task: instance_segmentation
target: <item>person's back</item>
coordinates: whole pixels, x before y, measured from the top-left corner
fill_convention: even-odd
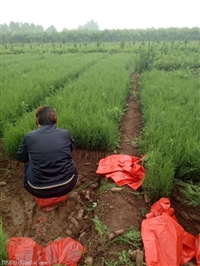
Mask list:
[[[28,192],[35,196],[46,197],[53,197],[56,195],[61,196],[64,192],[64,187],[68,188],[65,192],[73,188],[75,183],[77,182],[78,174],[72,158],[71,153],[74,148],[74,141],[69,132],[64,129],[60,129],[55,126],[57,122],[57,117],[55,111],[50,107],[42,106],[36,112],[36,124],[38,125],[38,129],[32,131],[26,134],[20,147],[17,153],[17,159],[21,162],[28,163],[25,168],[25,174],[24,185]]]

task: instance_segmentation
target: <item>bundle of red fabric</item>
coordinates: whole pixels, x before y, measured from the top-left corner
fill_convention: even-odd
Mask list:
[[[110,178],[119,186],[127,185],[131,187],[132,189],[137,190],[142,184],[144,180],[146,171],[142,164],[141,163],[142,159],[139,159],[138,157],[126,155],[111,155],[107,157],[100,160],[96,173],[100,175],[104,175],[108,178]]]

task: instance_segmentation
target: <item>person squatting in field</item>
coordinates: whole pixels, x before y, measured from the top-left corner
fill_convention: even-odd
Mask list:
[[[71,155],[72,150],[74,149],[74,141],[68,130],[58,128],[56,125],[57,121],[57,115],[53,108],[46,106],[41,106],[36,111],[36,124],[38,129],[30,131],[25,135],[17,153],[17,160],[23,163],[27,163],[24,169],[24,175],[23,186],[29,193],[35,197],[42,198],[47,198],[58,197],[66,195],[75,187],[78,180],[78,173]]]

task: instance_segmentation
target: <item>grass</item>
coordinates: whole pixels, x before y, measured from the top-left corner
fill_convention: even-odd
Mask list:
[[[133,266],[136,264],[130,259],[130,255],[128,251],[124,250],[121,250],[123,251],[117,253],[118,259],[118,261],[113,260],[110,262],[105,262],[105,266]]]
[[[0,171],[2,171],[8,174],[13,174],[13,172],[6,168],[4,168],[0,167]]]
[[[106,178],[102,180],[101,183],[101,184],[98,190],[100,192],[104,191],[108,191],[112,188],[117,187],[117,185],[113,182],[111,182]]]
[[[146,218],[146,214],[150,211],[149,210],[148,208],[141,208],[140,207],[139,212],[142,218]]]
[[[86,188],[95,183],[96,183],[96,181],[93,181],[89,182],[84,185],[82,185],[76,189],[74,190],[76,191],[80,191]]]
[[[200,152],[198,144],[199,142],[199,116],[200,112],[199,103],[199,76],[195,77],[189,70],[185,71],[181,70],[169,72],[153,70],[150,72],[145,72],[141,78],[141,107],[143,111],[143,119],[144,127],[141,134],[139,143],[142,154],[146,154],[144,165],[146,169],[146,177],[142,186],[149,191],[150,199],[157,200],[161,197],[168,197],[172,193],[175,179],[179,179],[183,181],[193,180],[195,182],[200,182]]]
[[[116,243],[121,243],[130,245],[131,248],[139,248],[142,244],[141,234],[140,231],[136,230],[134,227],[130,227],[123,235],[120,235],[115,238],[111,241],[111,244]]]
[[[138,264],[138,262],[134,262],[131,258],[130,254],[130,250],[126,251],[128,250],[123,250],[120,252],[116,253],[116,254],[118,257],[118,261],[117,261],[113,259],[112,261],[108,262],[105,261],[104,264],[106,266],[134,266],[138,265],[143,266],[141,265],[146,265],[146,263],[144,262],[140,262],[143,264]]]
[[[1,69],[2,73],[1,92],[2,90],[0,110],[1,116],[1,120],[2,126],[8,122],[17,121],[25,112],[33,110],[40,105],[40,101],[44,101],[47,96],[53,95],[61,89],[69,80],[74,79],[84,70],[86,69],[100,58],[103,56],[100,54],[92,54],[88,55],[80,54],[66,54],[61,56],[53,54],[46,54],[42,57],[39,55],[27,54],[13,56],[3,55],[2,60],[3,66]],[[11,72],[12,74],[12,78],[10,78]],[[77,59],[80,62],[77,64]],[[14,87],[14,93],[12,92]],[[2,128],[0,130],[1,133]]]
[[[89,212],[93,212],[94,210],[97,206],[98,205],[97,202],[85,202],[86,208],[87,206],[87,211]]]
[[[138,191],[129,191],[131,192],[127,192],[129,193],[138,199],[142,199],[142,193]]]
[[[57,113],[58,117],[58,127],[67,128],[75,140],[76,144],[76,148],[91,150],[97,150],[110,151],[116,148],[120,142],[120,137],[119,124],[123,115],[126,102],[126,97],[131,85],[129,67],[132,57],[126,54],[120,54],[108,55],[104,59],[105,55],[98,54],[92,58],[95,64],[90,63],[90,67],[85,63],[81,73],[75,78],[68,82],[63,81],[62,85],[62,90],[58,89],[54,96],[54,87],[58,87],[54,82],[48,83],[47,88],[51,87],[51,93],[39,96],[40,101],[31,106],[46,105],[53,106]],[[14,157],[25,133],[36,128],[35,123],[35,111],[31,108],[30,112],[20,113],[17,119],[15,115],[16,120],[14,126],[7,117],[7,111],[5,118],[2,115],[2,122],[5,122],[3,133],[3,138],[6,152],[10,157]],[[10,100],[14,106],[23,101],[23,105],[25,109],[30,103],[25,99],[19,99],[14,102]],[[49,71],[45,72],[41,81],[40,87],[43,87],[42,82],[48,82]],[[34,86],[27,94],[32,99],[37,92],[33,90]],[[80,69],[80,65],[76,64],[75,74]],[[60,79],[56,70],[55,78]],[[19,82],[21,86],[26,87],[26,84]],[[12,115],[16,113],[13,105]],[[3,100],[9,103],[9,97]],[[20,111],[24,108],[20,104]],[[22,94],[21,88],[18,89]],[[7,83],[5,81],[5,89]],[[62,64],[62,69],[65,69]],[[16,96],[18,90],[16,89]],[[32,75],[30,70],[30,76]]]
[[[8,258],[7,249],[6,251],[6,246],[8,238],[6,234],[4,233],[3,228],[2,218],[0,218],[0,258],[1,262],[3,260],[7,260]]]
[[[99,219],[97,215],[96,214],[92,220],[93,221],[95,226],[95,230],[96,230],[100,238],[100,239],[104,239],[108,237],[108,230],[107,226],[102,223]]]
[[[177,187],[181,194],[183,198],[182,201],[185,205],[192,207],[199,207],[200,205],[200,186],[197,184],[193,184],[190,180],[190,182],[177,181],[176,183]]]
[[[132,226],[128,228],[128,229],[123,235],[119,235],[117,236],[112,240],[108,240],[109,230],[107,226],[100,221],[98,216],[96,214],[92,220],[93,221],[95,226],[95,230],[97,231],[100,238],[101,239],[107,240],[111,243],[108,244],[118,243],[123,244],[121,243],[130,245],[131,248],[138,248],[141,246],[142,242],[141,235],[140,231],[139,231]]]
[[[109,240],[108,235],[109,237],[109,232],[108,227],[101,222],[98,217],[98,216],[95,215],[93,219],[94,225],[95,223],[95,228],[100,238],[101,246],[104,250],[105,249],[114,244],[123,244],[128,245],[130,249],[138,249],[141,247],[142,243],[141,235],[139,231],[133,227],[130,227],[123,235],[119,235],[114,238],[113,240]],[[131,259],[129,251],[123,250],[121,252],[115,253],[113,254],[118,256],[118,261],[114,260],[110,261],[111,262],[105,261],[104,260],[104,265],[107,266],[134,266],[135,264]]]

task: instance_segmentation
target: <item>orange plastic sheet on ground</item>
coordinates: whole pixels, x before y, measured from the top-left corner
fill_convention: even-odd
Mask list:
[[[40,198],[34,197],[35,200],[39,207],[41,208],[45,211],[50,211],[58,207],[59,205],[67,200],[68,194],[63,196],[58,197],[48,198]]]
[[[146,169],[142,166],[141,161],[143,160],[139,158],[134,156],[124,155],[111,155],[107,157],[100,160],[99,163],[96,173],[100,175],[104,175],[108,178],[110,178],[119,186],[127,185],[131,187],[132,189],[137,190],[142,184],[145,177]]]
[[[200,266],[200,232],[196,238],[195,245],[196,253],[196,257],[197,265]]]
[[[81,244],[75,240],[69,237],[61,239],[60,241],[54,241],[50,243],[45,247],[42,247],[30,238],[26,237],[13,237],[8,240],[7,250],[8,252],[8,266],[14,265],[21,266],[27,265],[42,266],[51,266],[55,264],[60,264],[68,266],[77,266],[82,258],[83,254],[88,252],[86,248]]]
[[[178,223],[176,218],[174,214],[174,209],[170,207],[170,200],[166,198],[162,198],[151,206],[150,212],[145,216],[148,218],[142,221],[141,233],[144,246],[145,254],[145,260],[147,266],[178,266],[183,265],[188,262],[196,256],[198,259],[199,249],[199,242],[197,238],[184,230],[182,226]],[[198,261],[198,266],[200,266],[200,264]]]

